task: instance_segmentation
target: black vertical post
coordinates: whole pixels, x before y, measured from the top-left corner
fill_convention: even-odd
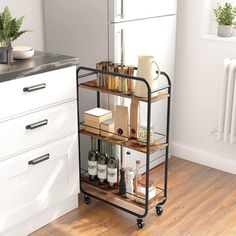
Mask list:
[[[164,191],[164,195],[165,199],[167,198],[168,186],[168,169],[169,151],[169,141],[170,123],[170,116],[171,98],[171,83],[170,79],[167,74],[164,73],[168,81],[169,86],[168,90],[169,98],[168,96],[167,113],[167,120],[166,135],[166,139],[167,145],[166,149],[165,166],[165,176]]]
[[[100,108],[100,92],[97,92],[97,107]],[[100,153],[101,149],[101,143],[99,138],[98,140],[98,150]]]
[[[145,205],[145,214],[148,214],[149,204],[149,176],[150,154],[150,141],[151,117],[151,90],[150,85],[146,81],[145,79],[145,83],[147,88],[148,95],[147,108],[147,138],[146,161],[146,188]]]

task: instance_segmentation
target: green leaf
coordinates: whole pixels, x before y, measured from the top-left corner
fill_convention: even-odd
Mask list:
[[[16,20],[16,31],[19,31],[25,17],[26,16],[24,16],[20,17],[20,18]]]
[[[11,21],[12,17],[8,7],[6,6],[2,14],[3,28],[6,28],[10,21]]]
[[[29,31],[27,30],[22,30],[24,31],[20,31],[16,33],[15,34],[12,38],[13,42],[15,40],[23,34]]]

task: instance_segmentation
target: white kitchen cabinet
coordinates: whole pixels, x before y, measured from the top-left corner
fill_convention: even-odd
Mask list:
[[[0,232],[3,232],[7,229],[11,228],[20,223],[23,222],[31,217],[37,217],[38,214],[48,208],[58,204],[73,195],[77,194],[79,190],[78,156],[78,138],[77,133],[55,142],[50,143],[34,150],[30,151],[4,162],[0,162],[0,184],[1,188],[0,201]],[[42,162],[35,164],[30,164],[30,162],[40,157]]]
[[[79,179],[77,103],[76,66],[72,65],[61,69],[53,69],[49,72],[40,73],[21,78],[17,78],[0,83],[0,156],[0,236],[25,236],[55,219],[78,207]]]

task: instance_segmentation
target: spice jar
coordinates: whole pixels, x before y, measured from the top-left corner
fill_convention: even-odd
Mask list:
[[[135,85],[135,80],[131,79],[128,79],[127,82],[128,90],[130,91],[134,91]],[[127,66],[127,75],[133,76],[134,74],[134,66]]]
[[[109,75],[105,74],[102,74],[102,85],[101,87],[109,88],[108,87]],[[109,66],[113,64],[112,63],[111,61],[105,61],[101,62],[102,66],[102,70],[105,71],[109,71]]]
[[[96,80],[98,88],[99,87],[103,87],[103,74],[99,72],[97,74],[97,80]],[[96,66],[97,71],[98,70],[102,70],[103,68],[101,61],[100,63],[97,63]]]
[[[121,76],[120,75],[119,84],[119,91],[125,93],[127,93],[128,92],[127,79]],[[123,66],[122,68],[121,66],[119,73],[122,74],[127,74],[127,67]]]
[[[140,145],[146,146],[147,144],[147,122],[142,122],[140,125],[139,129],[138,140]],[[150,127],[150,145],[153,145],[155,141],[154,128],[154,126],[151,122]]]
[[[119,78],[121,77],[118,76],[116,76],[114,77],[113,90],[118,90],[119,88]],[[121,64],[114,64],[114,73],[120,73],[121,69],[122,65],[121,67]]]
[[[114,86],[114,76],[112,75],[108,75],[108,89],[113,90]],[[108,70],[110,72],[114,72],[114,66],[113,65],[109,65]]]

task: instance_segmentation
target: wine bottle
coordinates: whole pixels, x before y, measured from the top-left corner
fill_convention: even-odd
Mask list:
[[[97,176],[97,163],[99,154],[96,146],[96,139],[92,137],[91,138],[91,149],[88,154],[88,173],[90,178],[93,179]]]
[[[120,171],[120,175],[119,190],[119,195],[123,197],[126,197],[126,189],[125,174],[125,169],[122,168]]]
[[[108,178],[107,179],[110,186],[113,187],[117,185],[118,183],[118,178],[119,164],[119,160],[116,156],[116,145],[112,144],[111,143],[111,148],[110,157],[108,158],[107,171]]]
[[[98,159],[98,178],[101,183],[103,183],[107,178],[107,170],[108,154],[107,156],[105,148],[106,142],[103,140],[101,140],[101,149]]]

